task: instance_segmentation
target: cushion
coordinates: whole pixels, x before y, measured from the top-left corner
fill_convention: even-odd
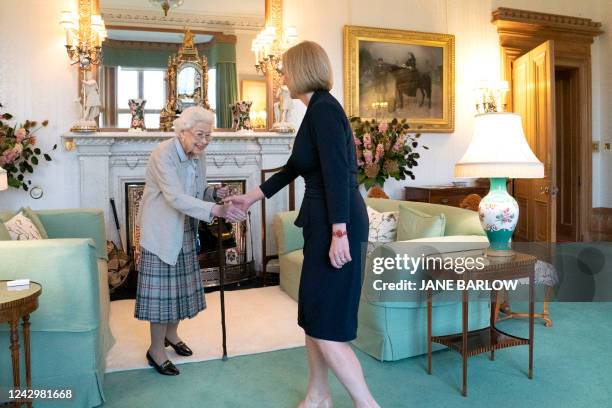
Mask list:
[[[12,240],[11,236],[8,231],[6,227],[3,222],[0,222],[0,241],[3,241]]]
[[[19,213],[6,222],[4,224],[10,235],[12,240],[38,240],[43,239],[41,234],[32,221],[23,214],[23,212],[19,212]]]
[[[446,221],[444,214],[430,215],[408,207],[403,204],[399,204],[399,219],[397,231],[397,241],[403,241],[421,238],[440,237],[444,236]]]
[[[6,224],[16,216],[20,214],[29,221],[23,221],[22,221],[22,226],[27,227],[31,224],[33,225],[38,233],[35,235],[40,235],[40,238],[32,238],[34,237],[20,239],[14,238],[15,234],[15,227],[12,223],[14,231],[10,234],[12,240],[34,239],[48,239],[48,235],[42,223],[36,213],[28,207],[22,207],[21,209],[14,213],[9,216],[5,216],[4,219],[0,219],[0,221],[3,221],[8,230],[9,229]],[[2,232],[0,232],[0,240],[2,240]],[[22,231],[22,233],[27,233],[26,231]],[[27,223],[23,225],[23,222]]]
[[[395,241],[397,237],[397,225],[399,216],[399,212],[394,211],[388,212],[379,212],[369,206],[368,205],[367,210],[369,221],[369,233],[368,242],[382,242],[386,243]]]

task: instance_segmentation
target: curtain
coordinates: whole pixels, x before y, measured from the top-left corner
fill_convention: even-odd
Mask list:
[[[237,81],[236,64],[232,62],[224,62],[216,64],[216,90],[217,94],[216,99],[217,128],[230,128],[232,125],[232,117],[231,106],[238,100]]]
[[[209,64],[216,67],[216,106],[217,128],[230,128],[232,125],[232,116],[231,107],[238,99],[237,73],[236,66],[236,53],[235,44],[231,43],[215,43],[210,51],[209,60]]]
[[[116,127],[117,125],[116,119],[117,117],[116,84],[117,68],[113,66],[103,66],[102,84],[99,84],[102,94],[103,106],[103,114],[104,122],[101,127]]]

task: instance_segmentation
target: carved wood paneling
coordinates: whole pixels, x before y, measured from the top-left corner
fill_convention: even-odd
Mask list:
[[[603,33],[602,24],[586,18],[558,15],[506,8],[499,8],[492,13],[492,22],[497,28],[501,50],[502,77],[512,84],[514,60],[548,39],[553,40],[555,57],[554,63],[555,67],[573,68],[577,70],[577,97],[574,102],[579,110],[579,132],[578,136],[579,154],[575,159],[579,164],[579,174],[581,185],[578,200],[579,213],[578,218],[580,240],[590,241],[592,201],[592,159],[591,148],[592,136],[591,91],[592,87],[591,74],[591,45],[595,37]],[[521,95],[514,95],[515,90],[511,84],[506,101],[509,110],[513,110],[515,105],[513,99]]]

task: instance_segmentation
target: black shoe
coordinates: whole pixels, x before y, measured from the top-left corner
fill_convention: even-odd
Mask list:
[[[165,340],[165,345],[166,347],[170,346],[174,349],[176,353],[182,356],[190,356],[194,353],[192,351],[184,342],[180,341],[178,343],[174,344],[170,343],[166,338]]]
[[[170,360],[166,360],[165,362],[160,365],[158,365],[152,357],[148,351],[146,357],[150,366],[155,367],[156,371],[163,375],[175,376],[180,374],[180,371],[176,367]]]

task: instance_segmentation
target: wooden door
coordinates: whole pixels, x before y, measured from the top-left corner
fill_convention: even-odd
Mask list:
[[[541,179],[515,179],[514,195],[520,210],[519,221],[514,236],[516,241],[556,242],[556,216],[555,151],[554,50],[553,41],[547,41],[512,61],[512,75],[513,111],[521,115],[526,138],[536,156],[544,163],[545,177]]]
[[[578,69],[555,69],[556,155],[556,176],[558,191],[556,196],[557,206],[557,242],[575,242],[579,240],[580,222],[580,206],[581,184],[579,167],[580,163],[579,123],[580,125],[579,105],[575,102],[579,100]]]

